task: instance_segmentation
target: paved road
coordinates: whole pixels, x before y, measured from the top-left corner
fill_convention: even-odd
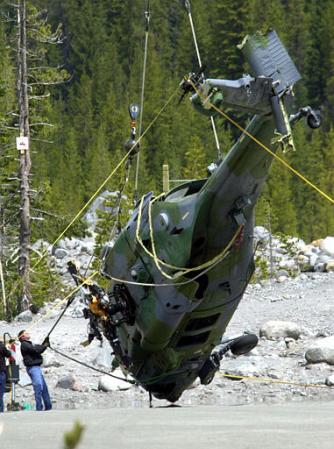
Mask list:
[[[42,413],[32,412],[7,413],[1,416],[0,423],[2,430],[0,437],[0,447],[4,449],[62,449],[62,434],[72,428],[75,419],[87,426],[79,449],[179,449],[233,449],[334,449],[334,428],[333,424],[334,402],[317,403],[308,402],[281,405],[264,405],[233,407],[222,406],[218,407],[177,407],[146,409],[127,409],[54,411]]]

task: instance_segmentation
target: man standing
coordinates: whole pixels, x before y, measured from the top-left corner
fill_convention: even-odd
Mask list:
[[[42,345],[33,344],[30,339],[30,335],[24,330],[19,332],[18,337],[21,344],[21,352],[26,369],[28,374],[31,379],[33,385],[37,411],[42,411],[44,402],[44,409],[49,411],[52,407],[52,405],[47,386],[41,368],[43,362],[42,353],[48,348],[48,342],[46,339]]]
[[[9,358],[11,356],[11,352],[7,349],[6,348],[4,344],[0,342],[0,412],[4,412],[4,404],[3,400],[5,391],[6,375],[6,367],[5,358]]]

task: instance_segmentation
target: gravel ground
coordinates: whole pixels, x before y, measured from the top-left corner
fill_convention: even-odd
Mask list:
[[[281,283],[269,281],[249,286],[242,301],[227,330],[226,335],[231,336],[248,331],[258,334],[262,325],[269,320],[281,320],[295,322],[302,330],[302,336],[296,341],[282,338],[276,341],[272,341],[261,338],[258,347],[247,355],[238,357],[226,356],[221,363],[221,370],[209,386],[197,385],[185,392],[177,404],[182,405],[239,405],[259,403],[282,403],[286,401],[321,400],[334,400],[334,387],[325,387],[325,379],[334,374],[334,366],[325,363],[307,364],[304,355],[307,348],[319,338],[334,335],[334,273],[310,273]],[[44,371],[55,409],[74,409],[124,407],[148,407],[148,394],[140,388],[121,383],[122,390],[106,393],[98,390],[100,374],[61,357],[48,350],[45,359]],[[109,351],[106,341],[102,349],[95,340],[87,349],[79,345],[86,337],[86,328],[87,322],[83,319],[65,316],[52,335],[51,342],[53,346],[87,363],[96,363],[96,358],[105,358]],[[10,323],[0,322],[0,335],[8,331],[14,335],[23,328],[30,329],[33,341],[40,343],[54,322],[56,313],[52,317],[34,324],[41,317],[36,317],[33,323]],[[17,386],[17,401],[34,404],[31,384],[24,387]],[[73,382],[72,389],[60,388],[57,384],[60,379],[70,375]],[[224,377],[224,373],[251,377],[238,381],[231,380]],[[164,401],[153,400],[156,407],[166,405]],[[320,387],[304,387],[296,384],[316,384]],[[25,379],[23,367],[21,378]],[[278,383],[284,381],[292,383]]]

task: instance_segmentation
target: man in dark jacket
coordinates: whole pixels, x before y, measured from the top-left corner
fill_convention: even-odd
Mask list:
[[[43,361],[42,353],[46,350],[48,346],[47,341],[44,341],[42,345],[33,344],[30,340],[30,335],[25,330],[19,331],[18,337],[21,344],[21,352],[27,372],[31,379],[33,385],[37,411],[42,411],[44,402],[44,409],[49,411],[52,407],[52,405],[47,386],[41,368]]]
[[[5,358],[9,358],[11,356],[11,352],[6,348],[4,344],[0,342],[0,412],[4,412],[4,404],[3,400],[5,391],[6,375],[6,365]]]

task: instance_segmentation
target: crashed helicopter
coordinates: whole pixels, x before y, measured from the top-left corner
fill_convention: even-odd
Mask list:
[[[253,115],[246,129],[208,178],[185,183],[155,198],[151,192],[144,195],[136,207],[131,218],[113,245],[106,245],[103,252],[101,274],[111,281],[110,288],[107,292],[94,283],[85,285],[87,304],[96,326],[110,343],[116,360],[137,382],[156,398],[175,402],[198,376],[203,385],[211,382],[225,353],[230,350],[237,355],[249,352],[258,342],[256,335],[248,334],[229,340],[221,340],[227,326],[237,308],[254,270],[254,208],[273,161],[273,154],[259,147],[253,137],[275,153],[281,145],[285,148],[293,145],[291,127],[304,116],[312,129],[320,126],[320,116],[308,106],[289,116],[287,111],[294,84],[301,78],[299,73],[275,31],[270,31],[264,35],[247,36],[239,47],[251,69],[251,74],[235,80],[205,78],[202,72],[188,75],[181,84],[184,94],[191,96],[190,100],[196,109],[209,115],[216,115],[220,107]],[[83,279],[72,265],[71,272],[77,281]]]

